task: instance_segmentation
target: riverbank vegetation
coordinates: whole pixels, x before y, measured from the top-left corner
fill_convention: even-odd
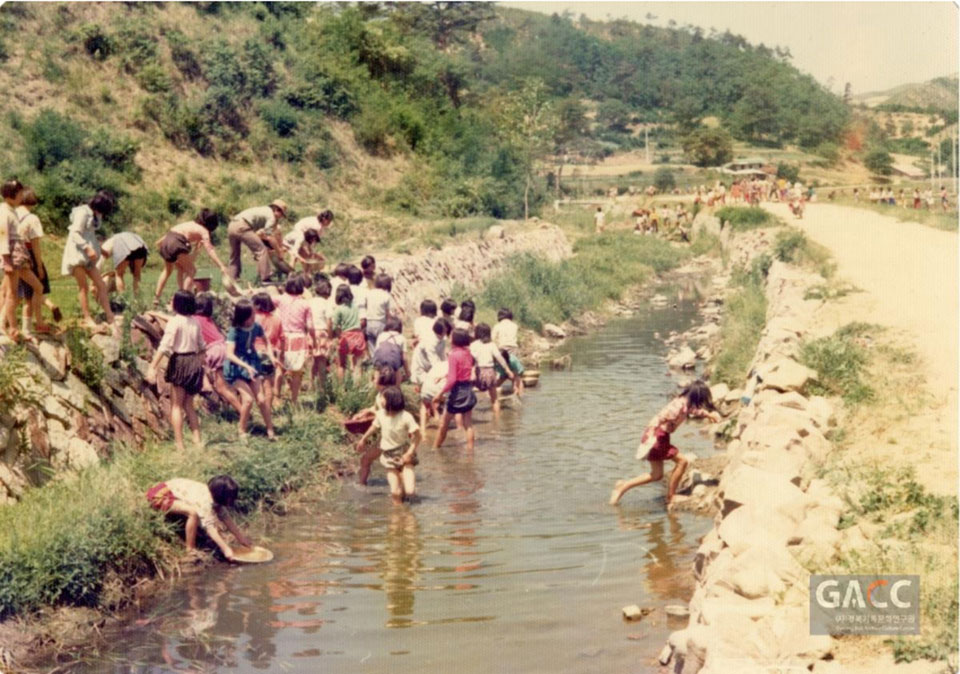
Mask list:
[[[28,613],[47,605],[90,606],[111,609],[128,598],[126,589],[133,578],[173,570],[183,550],[175,525],[149,507],[144,495],[149,486],[169,477],[185,477],[205,482],[215,474],[230,474],[242,485],[236,508],[245,515],[279,502],[285,492],[322,479],[346,454],[343,431],[333,416],[302,412],[287,416],[288,422],[280,425],[279,441],[272,443],[255,436],[247,447],[236,443],[236,424],[207,417],[204,421],[205,448],[189,448],[183,453],[175,451],[171,443],[157,443],[141,451],[120,447],[109,460],[41,488],[27,490],[18,503],[0,508],[0,618]]]
[[[556,263],[531,255],[520,255],[509,260],[502,273],[486,284],[480,295],[481,316],[491,320],[500,307],[511,307],[517,322],[538,332],[545,323],[560,323],[591,309],[596,309],[609,300],[619,300],[626,288],[643,283],[654,274],[672,269],[689,256],[688,252],[658,238],[635,235],[629,231],[608,233],[581,238],[574,246],[575,257]]]
[[[764,287],[772,260],[768,254],[761,254],[754,259],[749,268],[734,270],[730,281],[735,290],[725,303],[720,332],[721,338],[719,349],[712,363],[711,381],[722,382],[733,388],[739,388],[747,375],[749,366],[754,357],[761,333],[765,325],[767,304]]]
[[[866,365],[868,361],[868,353],[862,342],[870,334],[879,331],[880,327],[858,322],[845,325],[829,336],[805,342],[801,345],[800,354],[801,362],[817,372],[817,381],[811,385],[811,393],[818,395],[835,395],[841,397],[846,404],[853,405],[869,401],[875,396],[873,388],[864,381]]]
[[[759,228],[774,226],[782,223],[778,218],[765,209],[753,207],[731,206],[726,206],[718,209],[714,214],[725,227],[728,222],[733,232],[741,232]]]

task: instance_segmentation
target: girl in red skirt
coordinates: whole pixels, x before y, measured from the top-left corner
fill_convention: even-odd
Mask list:
[[[719,423],[720,417],[713,405],[709,387],[701,380],[696,380],[683,389],[680,394],[664,407],[647,425],[637,451],[637,459],[647,459],[651,465],[651,472],[631,479],[618,481],[610,496],[609,504],[617,505],[624,494],[631,489],[655,481],[659,481],[663,476],[663,461],[669,459],[676,464],[670,478],[666,500],[668,508],[681,478],[686,469],[688,462],[679,455],[679,450],[670,443],[670,434],[689,417],[706,418]]]

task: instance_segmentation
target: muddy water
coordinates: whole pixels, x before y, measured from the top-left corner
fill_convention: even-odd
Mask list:
[[[332,497],[310,503],[272,522],[263,533],[277,557],[271,565],[240,567],[218,565],[186,580],[110,639],[117,647],[79,669],[92,672],[229,671],[349,672],[564,673],[658,671],[653,657],[672,625],[660,610],[640,623],[623,623],[619,609],[630,603],[656,607],[689,599],[689,569],[698,538],[710,527],[708,519],[686,514],[664,514],[664,484],[645,487],[628,494],[619,509],[605,505],[614,480],[644,470],[633,456],[643,425],[676,387],[662,362],[664,347],[652,334],[686,329],[695,317],[692,304],[681,302],[679,308],[654,309],[610,324],[597,334],[570,342],[575,368],[564,372],[544,372],[540,386],[494,421],[486,401],[479,406],[476,451],[467,455],[455,432],[442,451],[423,450],[417,478],[422,500],[411,507],[392,507],[381,472],[366,490],[348,484]],[[673,436],[679,448],[705,456],[714,451],[694,426],[686,426]]]

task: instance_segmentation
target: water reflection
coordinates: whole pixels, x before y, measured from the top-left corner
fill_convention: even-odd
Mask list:
[[[386,627],[407,627],[411,625],[414,612],[415,590],[419,576],[420,559],[423,546],[416,516],[412,509],[401,507],[392,509],[389,515],[389,525],[387,531],[386,549],[382,559],[380,574],[386,599],[386,605],[389,618],[386,623]]]

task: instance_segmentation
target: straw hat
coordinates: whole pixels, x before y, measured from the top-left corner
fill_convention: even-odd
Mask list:
[[[281,211],[285,216],[287,211],[287,204],[281,199],[276,199],[269,204],[270,207],[274,207]]]

